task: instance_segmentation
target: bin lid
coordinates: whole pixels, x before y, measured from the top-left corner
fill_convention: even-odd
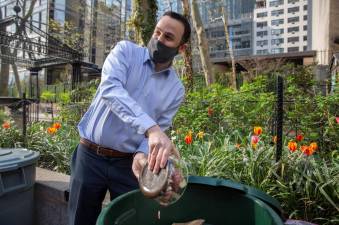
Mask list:
[[[39,157],[39,153],[34,151],[29,150],[24,148],[0,148],[0,172],[2,172],[10,170],[14,170],[20,167],[22,167],[28,165],[33,164],[37,161]]]

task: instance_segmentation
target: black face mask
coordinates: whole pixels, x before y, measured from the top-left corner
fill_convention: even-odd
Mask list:
[[[178,53],[178,48],[176,48],[168,47],[156,39],[152,37],[149,42],[147,46],[151,60],[155,63],[163,63],[171,61]]]

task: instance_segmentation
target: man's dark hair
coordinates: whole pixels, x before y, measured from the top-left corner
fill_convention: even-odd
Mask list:
[[[168,11],[164,13],[163,16],[168,16],[181,22],[184,26],[184,31],[181,42],[184,44],[184,43],[188,42],[191,34],[191,29],[189,21],[182,15],[178,13],[172,11]]]

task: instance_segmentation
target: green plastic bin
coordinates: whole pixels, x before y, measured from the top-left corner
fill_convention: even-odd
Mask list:
[[[35,164],[39,157],[39,153],[25,149],[0,149],[0,225],[34,225],[34,193],[33,188],[35,181]]]
[[[170,225],[175,222],[180,223],[192,221],[196,219],[205,219],[205,224],[214,225],[283,225],[282,211],[280,205],[276,200],[264,193],[254,188],[227,180],[204,177],[190,176],[188,186],[184,194],[180,200],[174,204],[167,207],[162,207],[153,200],[145,198],[138,189],[120,196],[111,202],[107,207],[103,209],[98,218],[97,225]],[[158,211],[160,211],[160,219],[158,219]]]

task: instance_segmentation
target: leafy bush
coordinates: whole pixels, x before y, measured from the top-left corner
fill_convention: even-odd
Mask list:
[[[40,152],[39,166],[50,169],[56,171],[69,174],[70,172],[69,164],[71,157],[71,155],[77,145],[79,141],[78,133],[76,127],[71,125],[55,123],[53,124],[42,122],[32,123],[27,132],[28,136],[28,148],[36,151]],[[59,129],[57,127],[60,125]]]
[[[172,131],[173,138],[181,152],[183,159],[189,163],[190,174],[202,176],[209,176],[229,179],[249,185],[260,189],[279,200],[284,210],[287,218],[300,219],[321,224],[337,224],[339,221],[339,209],[337,205],[339,201],[339,186],[338,182],[339,178],[339,151],[334,151],[325,158],[321,158],[318,154],[308,156],[299,150],[291,153],[284,142],[284,150],[280,163],[275,163],[275,147],[260,140],[258,144],[254,147],[250,142],[250,136],[243,138],[243,144],[231,142],[238,133],[222,137],[205,134],[202,139],[191,133],[193,141],[188,145],[180,133],[179,135]]]
[[[6,120],[1,123],[0,132],[0,148],[7,148],[20,147],[23,143],[22,144],[23,140],[22,135],[18,128],[16,127],[15,123],[11,120]]]

